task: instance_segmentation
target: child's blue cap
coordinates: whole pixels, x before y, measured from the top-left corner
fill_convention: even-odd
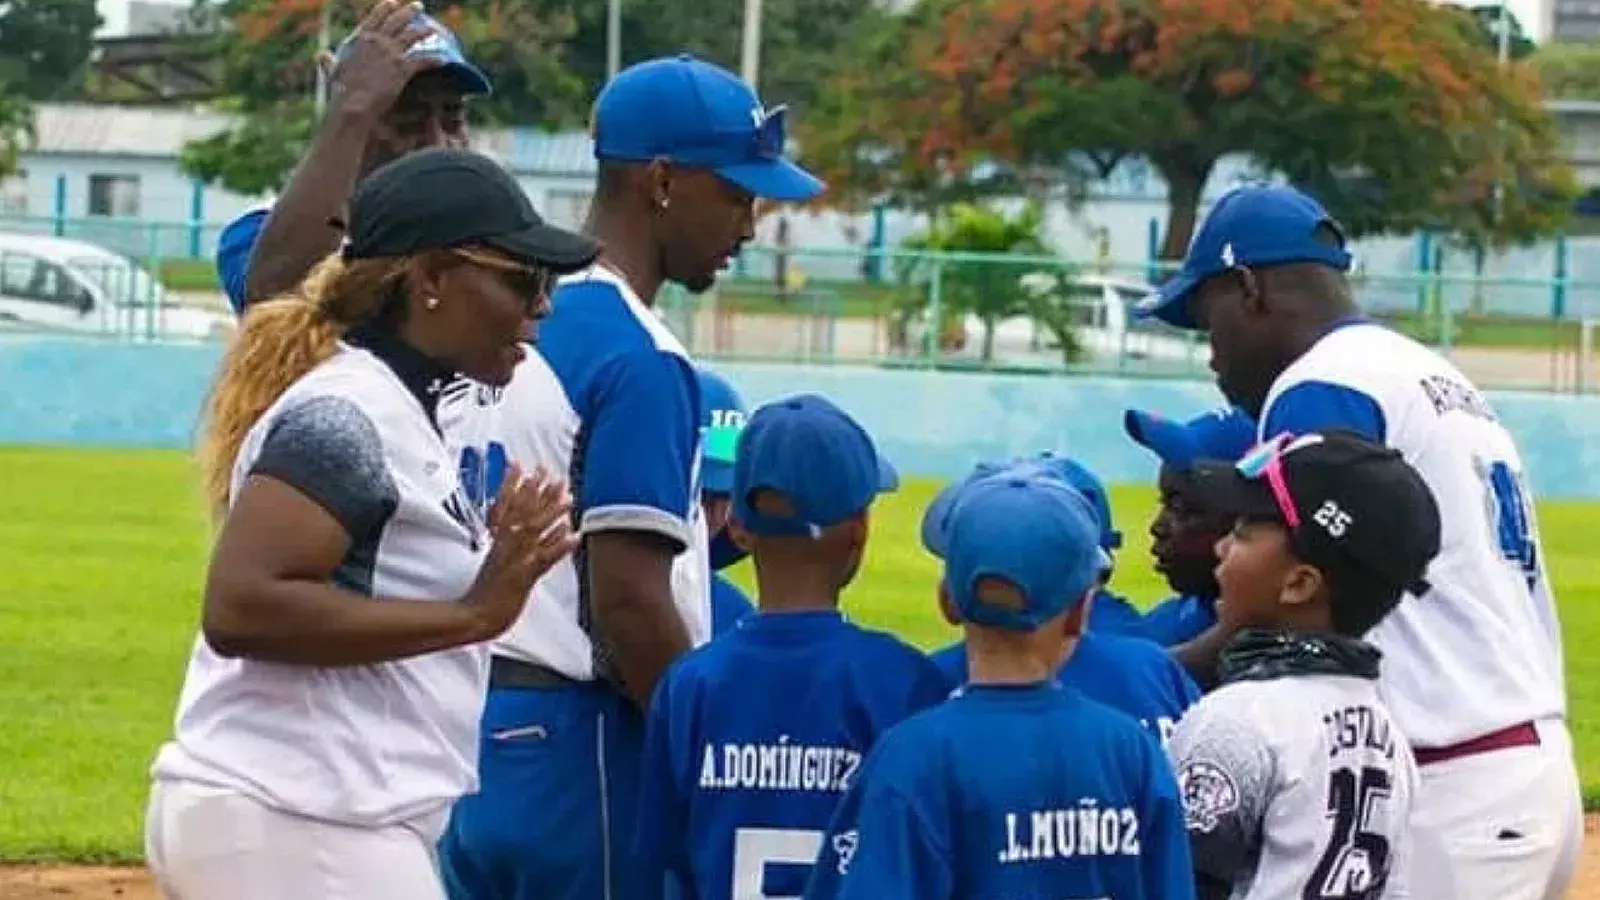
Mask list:
[[[435,17],[419,12],[413,16],[409,26],[432,32],[408,48],[406,55],[410,57],[430,57],[438,59],[442,64],[440,69],[456,79],[463,93],[469,95],[490,94],[493,86],[486,74],[468,59],[456,35]],[[347,53],[354,37],[353,33],[338,44],[335,53],[336,60]]]
[[[1188,304],[1195,290],[1204,282],[1235,267],[1262,268],[1294,263],[1319,263],[1345,272],[1353,262],[1338,224],[1317,201],[1292,187],[1255,185],[1236,188],[1218,200],[1202,224],[1189,249],[1179,273],[1136,309],[1139,318],[1154,317],[1180,328],[1199,329]],[[1340,237],[1332,246],[1318,237],[1325,225]]]
[[[745,403],[733,384],[717,373],[704,366],[697,366],[702,408],[701,488],[703,493],[724,495],[731,494],[733,489],[733,471],[739,437],[746,421]]]
[[[820,395],[804,394],[778,400],[756,409],[740,436],[734,468],[732,517],[753,534],[820,537],[821,531],[864,513],[878,494],[898,488],[898,474],[876,449],[865,429],[839,407]],[[762,515],[751,503],[757,492],[766,490],[782,496],[793,509],[793,516]]]
[[[1222,407],[1185,422],[1171,420],[1154,413],[1140,410],[1126,410],[1124,420],[1125,430],[1131,439],[1155,453],[1164,464],[1180,470],[1190,470],[1199,460],[1213,460],[1228,463],[1237,462],[1256,442],[1256,424],[1247,414],[1237,408]]]
[[[754,90],[735,73],[688,55],[649,60],[623,70],[603,88],[596,102],[593,124],[595,158],[643,163],[659,158],[684,166],[707,169],[757,196],[777,201],[806,201],[821,195],[825,186],[820,180],[784,156],[787,108],[765,109]]]
[[[935,557],[945,558],[948,539],[948,520],[950,512],[962,493],[972,485],[989,477],[1004,472],[1019,472],[1025,475],[1052,478],[1062,481],[1077,494],[1098,526],[1102,568],[1109,571],[1114,565],[1109,551],[1120,547],[1122,535],[1112,527],[1110,507],[1103,484],[1085,467],[1071,459],[1042,451],[1037,456],[978,462],[966,477],[947,486],[936,495],[925,511],[921,525],[921,536],[924,547]]]
[[[1009,470],[974,482],[962,493],[948,517],[948,551],[945,558],[944,584],[963,620],[975,624],[1018,631],[1032,631],[1080,602],[1096,583],[1101,571],[1097,529],[1081,496],[1058,478]],[[984,578],[1003,579],[1018,588],[1025,603],[1020,610],[980,602],[977,587]]]

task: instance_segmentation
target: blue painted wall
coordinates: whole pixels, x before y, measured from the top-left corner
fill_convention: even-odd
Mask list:
[[[841,367],[728,364],[720,366],[753,404],[802,389],[826,393],[862,420],[903,473],[914,475],[954,477],[978,458],[1052,449],[1077,455],[1110,482],[1150,481],[1155,473],[1154,457],[1129,442],[1122,429],[1122,411],[1134,406],[1177,418],[1198,414],[1220,403],[1220,394],[1207,382],[928,373]],[[138,345],[48,338],[14,337],[0,340],[0,376],[5,386],[0,405],[0,443],[180,448],[192,446],[199,412],[220,356],[220,346]],[[1600,399],[1504,392],[1490,394],[1497,410],[1519,439],[1537,492],[1544,496],[1600,499],[1600,407]]]

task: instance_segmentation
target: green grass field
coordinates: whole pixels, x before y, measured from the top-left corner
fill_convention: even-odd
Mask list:
[[[9,473],[0,508],[0,694],[0,860],[128,861],[138,859],[148,763],[168,733],[186,655],[194,635],[206,550],[206,533],[188,460],[179,453],[0,448],[0,468]],[[1588,529],[1600,526],[1600,504],[1548,503],[1541,506],[1543,533],[1563,607],[1568,649],[1569,692],[1586,796],[1600,799],[1600,658],[1584,651],[1600,639],[1600,560],[1594,557]],[[859,621],[892,629],[924,647],[938,646],[955,635],[938,617],[933,600],[935,566],[916,541],[917,518],[935,488],[930,482],[912,482],[879,504],[867,566],[847,596],[847,608]],[[1153,505],[1153,493],[1144,487],[1114,490],[1117,517],[1130,543],[1113,587],[1142,604],[1162,597],[1162,587],[1148,567],[1141,536]]]

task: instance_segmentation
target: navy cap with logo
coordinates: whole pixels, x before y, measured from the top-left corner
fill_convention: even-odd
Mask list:
[[[1198,329],[1188,302],[1195,290],[1205,281],[1239,266],[1261,268],[1296,263],[1319,263],[1345,272],[1353,262],[1337,223],[1318,202],[1294,188],[1281,186],[1247,186],[1233,190],[1221,198],[1209,212],[1189,248],[1179,273],[1135,310],[1140,317],[1154,317],[1180,328]],[[1328,228],[1340,238],[1331,246],[1319,237]]]
[[[898,474],[877,450],[866,430],[838,406],[818,394],[801,394],[765,404],[750,416],[739,438],[733,477],[732,517],[746,530],[757,535],[820,537],[822,530],[846,521],[867,510],[877,495],[898,488]],[[752,503],[765,490],[780,496],[793,511],[788,515],[764,514]]]
[[[1018,631],[1031,631],[1083,601],[1101,574],[1100,530],[1082,496],[1057,477],[1020,469],[1000,472],[974,482],[961,492],[944,523],[946,538],[944,585],[962,619],[973,624]],[[984,602],[980,585],[987,578],[1008,582],[1022,595],[1021,608]]]
[[[943,558],[947,552],[949,515],[962,493],[978,482],[1005,473],[1030,477],[1046,477],[1058,479],[1077,493],[1091,515],[1099,531],[1102,568],[1108,570],[1114,565],[1109,553],[1122,545],[1122,534],[1114,528],[1109,501],[1103,483],[1086,467],[1070,458],[1043,451],[1033,456],[981,461],[963,478],[946,486],[937,493],[924,512],[920,533],[924,548],[935,557]]]
[[[752,88],[731,71],[687,55],[645,61],[622,71],[603,88],[595,107],[592,126],[596,159],[645,163],[658,158],[682,165],[708,169],[759,197],[780,201],[807,201],[820,195],[826,187],[819,179],[785,157],[787,108],[766,109]]]
[[[559,272],[575,271],[589,265],[599,253],[599,245],[591,238],[544,223],[515,179],[495,161],[473,151],[451,148],[431,148],[407,154],[379,168],[359,181],[351,197],[346,241],[342,253],[347,260],[405,256],[425,251],[479,245],[496,249],[527,265]]]
[[[1151,412],[1130,409],[1125,412],[1124,429],[1132,440],[1155,453],[1162,463],[1179,470],[1189,470],[1200,459],[1235,462],[1256,443],[1257,424],[1245,413],[1234,407],[1223,407],[1185,421],[1172,420]]]
[[[409,27],[426,30],[430,33],[409,47],[406,55],[410,57],[430,57],[441,61],[440,70],[454,77],[464,94],[472,95],[492,93],[492,83],[485,73],[468,59],[456,35],[438,19],[423,12],[417,12],[412,19]],[[341,59],[348,53],[355,35],[353,33],[340,42],[335,51],[335,60]]]
[[[1404,589],[1419,596],[1429,589],[1423,575],[1441,547],[1440,511],[1431,490],[1418,472],[1396,451],[1347,432],[1281,436],[1258,446],[1236,463],[1202,462],[1196,466],[1192,485],[1198,500],[1213,508],[1245,518],[1279,522],[1289,530],[1295,555],[1337,579],[1342,575],[1358,577],[1361,583]]]

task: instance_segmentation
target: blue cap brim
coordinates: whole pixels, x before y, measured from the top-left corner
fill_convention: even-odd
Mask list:
[[[805,202],[820,196],[826,188],[825,183],[788,159],[779,158],[719,167],[714,170],[718,175],[761,198],[784,202]]]
[[[1163,463],[1179,469],[1186,469],[1194,464],[1198,450],[1184,424],[1137,410],[1126,410],[1124,418],[1124,429],[1132,440],[1155,453]]]
[[[878,459],[879,477],[879,493],[890,493],[899,489],[900,481],[897,470],[887,459],[880,455]]]
[[[456,79],[464,94],[469,95],[484,95],[492,93],[492,84],[484,72],[469,62],[446,58],[441,70],[450,74]]]
[[[1142,319],[1154,318],[1176,327],[1191,330],[1200,330],[1190,311],[1188,300],[1202,279],[1188,273],[1179,273],[1177,276],[1160,286],[1153,296],[1153,302],[1135,307],[1135,317]]]

